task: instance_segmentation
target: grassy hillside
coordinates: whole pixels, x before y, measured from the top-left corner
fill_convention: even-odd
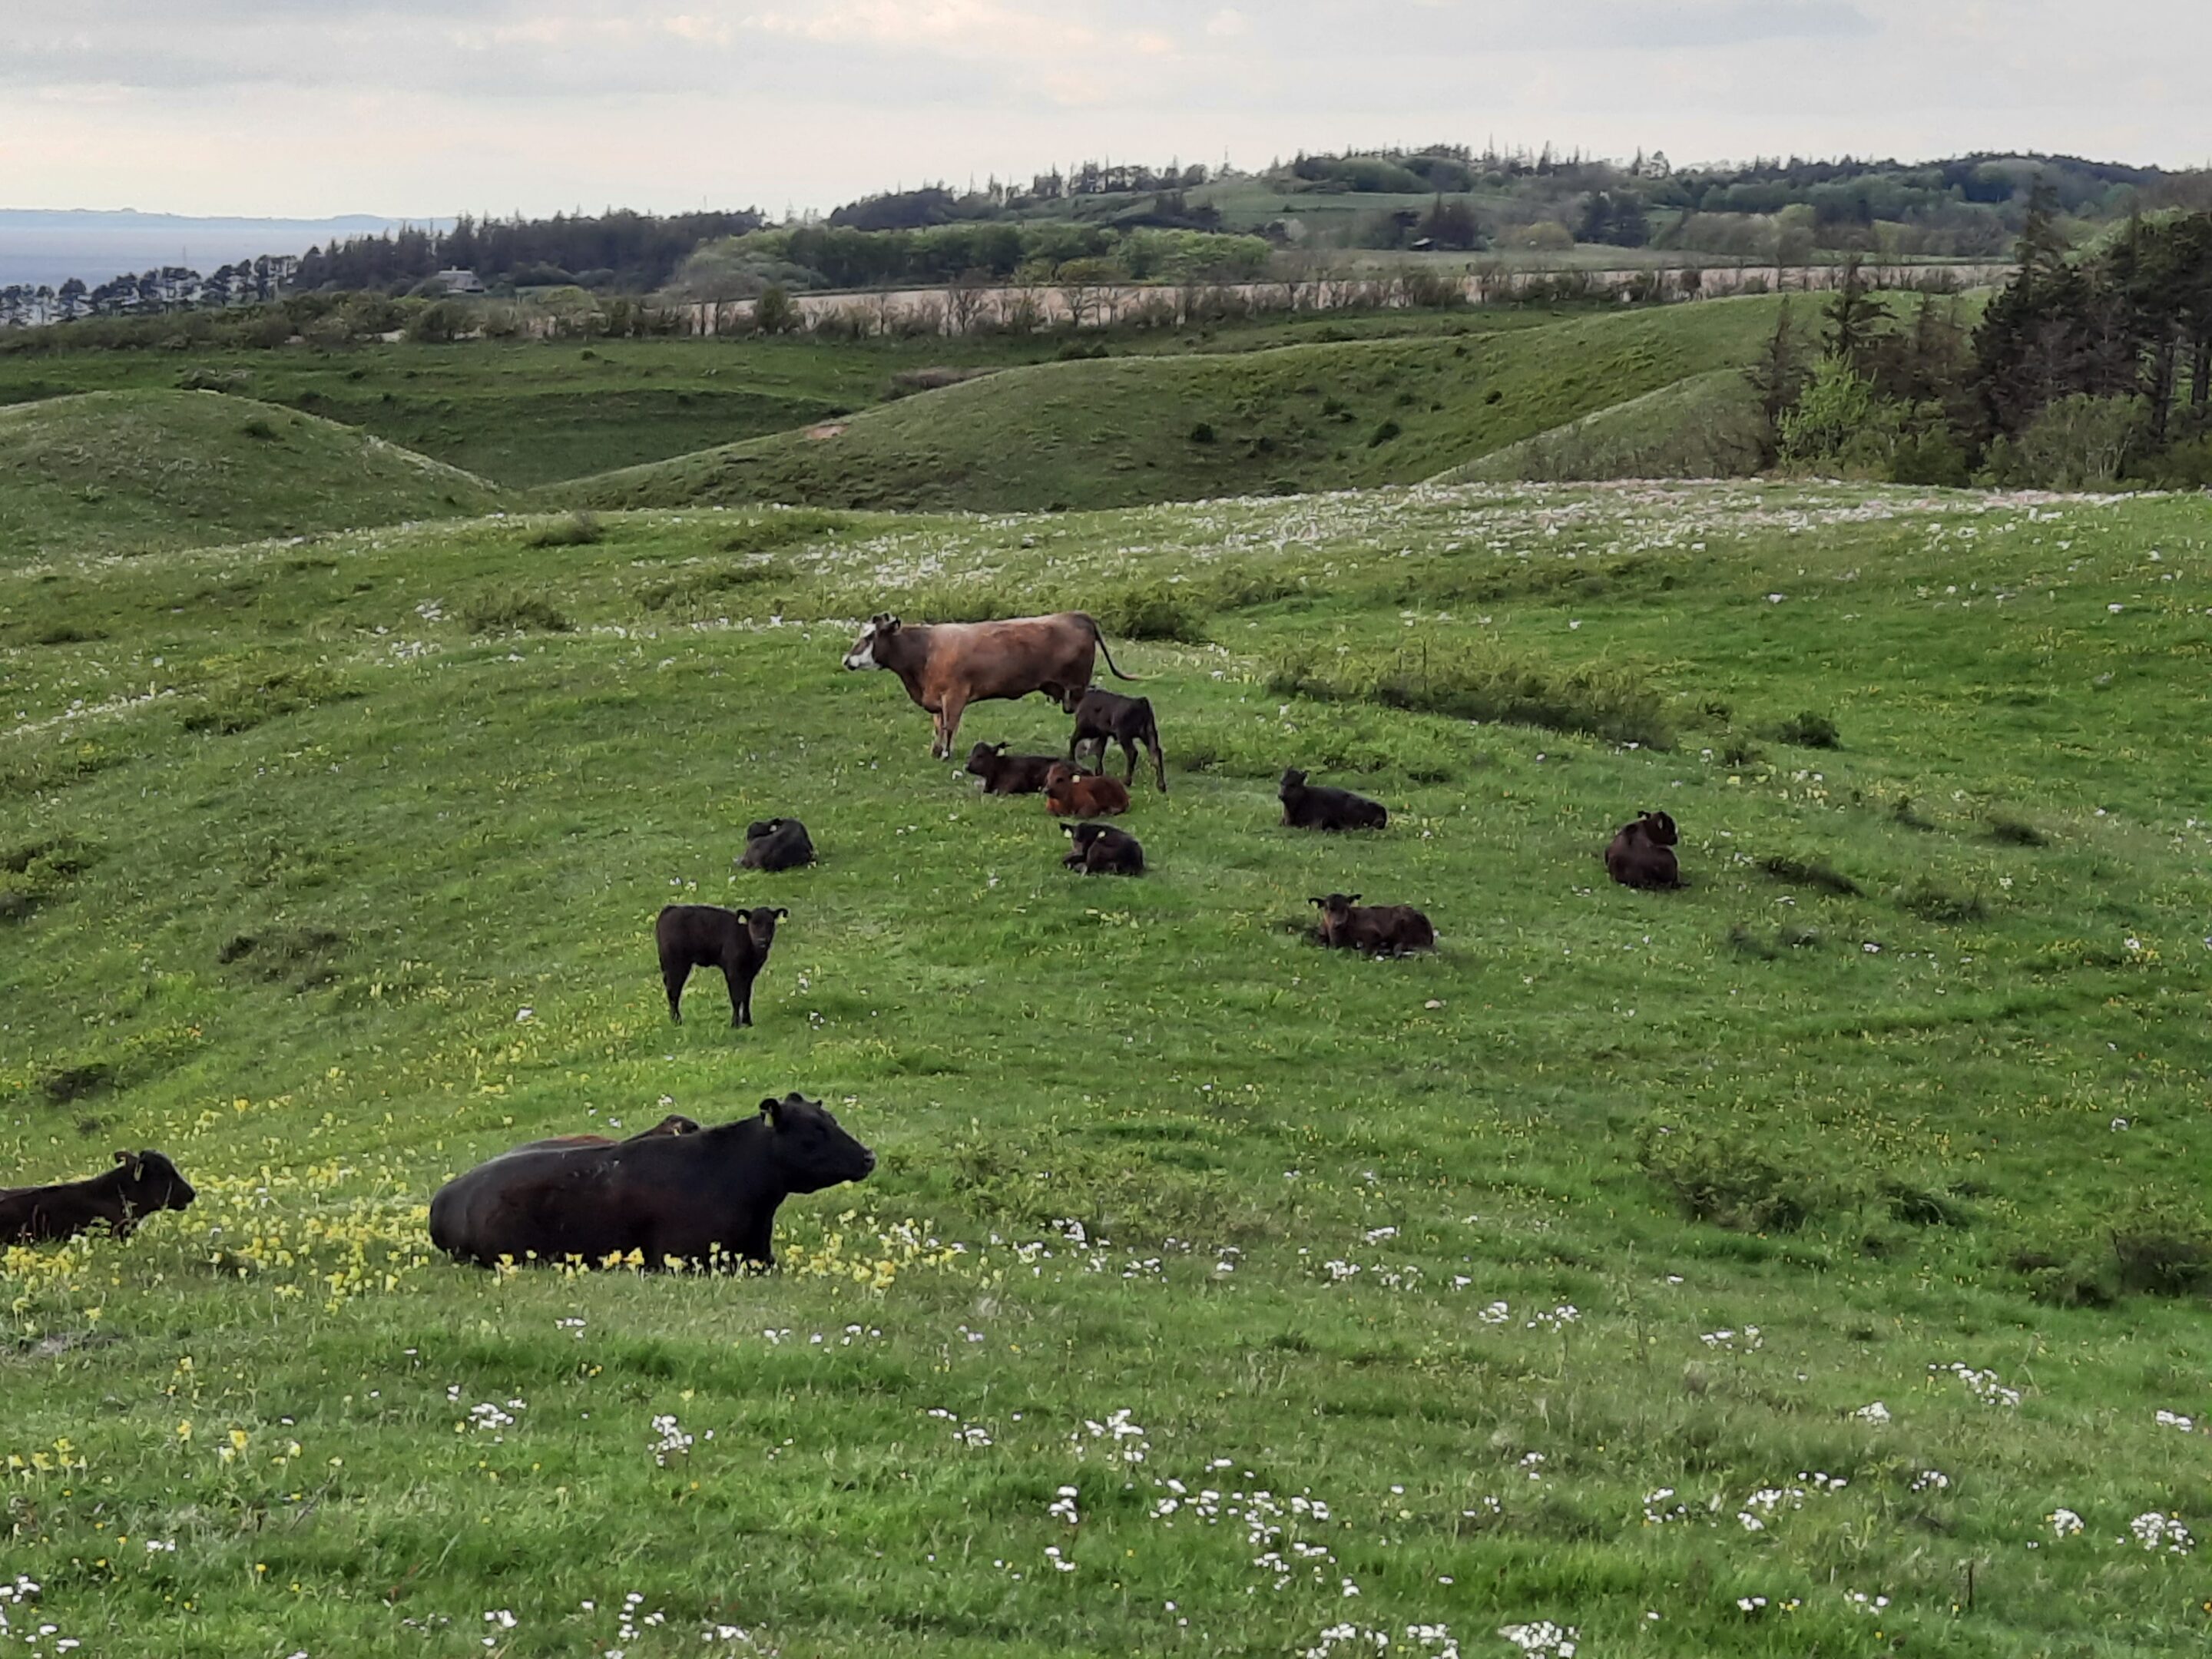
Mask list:
[[[1693,375],[1605,408],[1448,470],[1433,481],[1441,483],[1482,482],[1555,482],[1637,478],[1717,478],[1747,476],[1757,470],[1759,455],[1758,395],[1740,366]]]
[[[811,336],[803,338],[632,339],[548,343],[477,340],[439,346],[404,342],[340,349],[295,347],[255,351],[100,349],[38,353],[0,350],[0,405],[89,391],[176,390],[181,383],[202,384],[334,419],[512,487],[533,486],[800,427],[878,403],[896,394],[898,376],[932,368],[1004,367],[1051,359],[1065,343],[1057,337],[846,340]],[[1239,351],[1304,339],[1486,331],[1550,320],[1543,313],[1515,310],[1335,315],[1232,324],[1171,334],[1103,333],[1088,337],[1118,352]]]
[[[1492,1632],[1556,1620],[1591,1655],[2153,1655],[2203,1644],[2205,1479],[2206,855],[2205,518],[2197,504],[1740,487],[1434,489],[1022,520],[641,513],[568,548],[505,520],[1,573],[0,1180],[88,1171],[120,1146],[166,1147],[204,1194],[132,1242],[0,1255],[9,1567],[40,1583],[37,1617],[99,1655],[1319,1654],[1516,1651]],[[428,1259],[422,1206],[446,1175],[532,1133],[737,1114],[791,1086],[825,1098],[883,1157],[874,1179],[788,1206],[774,1279],[492,1276]],[[888,677],[839,672],[855,614],[987,614],[1062,599],[1097,605],[1162,715],[1174,793],[1138,793],[1146,878],[1082,883],[1034,799],[978,800]],[[672,897],[790,907],[743,1034],[701,983],[681,1030],[661,1012],[649,920]],[[1443,937],[1435,957],[1383,964],[1322,954],[1302,938],[1312,893],[1420,902]],[[1275,828],[1274,774],[1293,761],[1389,803],[1386,834],[1328,841]],[[1639,896],[1607,885],[1594,854],[1632,811],[1662,805],[1683,823],[1686,890]],[[740,825],[769,811],[804,817],[824,861],[775,879],[732,873]],[[965,735],[1053,744],[1062,723],[1036,700],[971,709]]]
[[[68,550],[114,554],[484,512],[501,505],[500,492],[482,479],[331,422],[251,400],[204,392],[137,391],[82,394],[0,409],[0,559],[18,562]]]
[[[1075,508],[1412,482],[1703,370],[1749,360],[1772,325],[1776,301],[1751,298],[1569,320],[1477,338],[1337,342],[1237,356],[1053,363],[991,376],[836,422],[579,481],[552,492],[562,501],[609,507],[776,501],[838,507],[997,510]]]

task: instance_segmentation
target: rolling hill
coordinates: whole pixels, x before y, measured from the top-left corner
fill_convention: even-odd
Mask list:
[[[280,407],[210,392],[135,390],[72,395],[0,408],[0,560],[19,563],[62,551],[118,554],[487,512],[504,504],[501,491],[478,477],[332,422]]]
[[[1097,508],[1167,501],[1332,489],[1417,482],[1621,402],[1752,359],[1772,326],[1778,300],[1754,296],[1574,319],[1479,336],[1313,343],[1231,356],[1126,357],[1042,364],[1004,372],[809,428],[574,481],[546,492],[556,502],[599,508],[766,502],[896,510]]]
[[[0,1432],[14,1626],[106,1659],[248,1655],[987,1656],[1472,1654],[2143,1659],[2203,1646],[2205,1382],[2212,899],[2200,503],[1763,484],[1425,488],[1003,519],[735,511],[611,514],[573,546],[506,517],[0,569],[0,1184],[88,1173],[121,1147],[161,1147],[200,1192],[129,1239],[0,1250]],[[881,1158],[869,1181],[791,1200],[772,1275],[459,1268],[428,1248],[424,1206],[448,1176],[535,1134],[745,1118],[791,1088],[826,1102]],[[1079,878],[1036,799],[979,799],[890,676],[842,672],[854,614],[1000,614],[1054,597],[1116,610],[1115,654],[1160,711],[1172,792],[1136,791],[1143,879]],[[656,908],[690,900],[789,908],[742,1032],[702,977],[671,1025],[650,945]],[[1313,945],[1310,894],[1419,903],[1442,935],[1434,956],[1377,963]],[[1662,805],[1682,823],[1682,890],[1613,888],[1595,855],[1623,818]],[[1279,827],[1275,780],[1291,763],[1388,803],[1386,831],[1321,837]],[[739,825],[773,814],[804,819],[823,861],[776,878],[732,869]],[[1034,698],[971,707],[962,737],[1057,748],[1066,721]]]

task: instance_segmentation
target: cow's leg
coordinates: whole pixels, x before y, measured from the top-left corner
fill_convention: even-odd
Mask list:
[[[751,981],[742,977],[739,972],[726,964],[723,969],[732,1011],[731,1023],[734,1027],[750,1024],[748,1007]]]
[[[665,964],[663,974],[672,1023],[681,1024],[680,998],[690,970],[690,964]]]
[[[1129,738],[1125,736],[1118,738],[1124,750],[1126,762],[1125,785],[1133,787],[1137,763],[1137,744]],[[1101,763],[1103,769],[1104,757],[1103,747],[1102,744]]]
[[[949,758],[952,756],[954,743],[966,701],[965,696],[957,692],[948,692],[942,700],[942,709],[938,720],[939,731],[937,755],[938,758]]]
[[[1168,787],[1165,780],[1164,754],[1156,730],[1151,733],[1149,740],[1158,787],[1163,794],[1168,793]]]

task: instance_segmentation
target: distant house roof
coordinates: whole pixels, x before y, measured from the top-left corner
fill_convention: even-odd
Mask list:
[[[436,278],[449,292],[462,293],[481,293],[484,291],[484,284],[472,270],[453,268],[437,271]]]

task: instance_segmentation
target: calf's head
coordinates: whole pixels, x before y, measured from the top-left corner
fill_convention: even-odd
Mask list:
[[[1679,839],[1676,823],[1669,814],[1662,811],[1655,812],[1648,811],[1639,813],[1638,821],[1649,839],[1656,845],[1669,847],[1676,845]]]
[[[158,1152],[150,1149],[140,1152],[117,1151],[113,1157],[122,1173],[124,1194],[134,1212],[143,1214],[162,1209],[184,1210],[194,1201],[197,1193],[168,1158]]]
[[[1279,797],[1287,799],[1293,792],[1304,787],[1307,777],[1306,772],[1297,769],[1287,769],[1283,775],[1279,791]]]
[[[744,837],[750,842],[775,835],[787,821],[779,817],[768,820],[753,822],[747,826]]]
[[[773,944],[778,921],[789,916],[787,908],[763,907],[738,909],[734,913],[743,925],[752,944],[764,956]]]
[[[997,763],[1004,757],[1008,745],[1005,743],[992,744],[979,742],[973,745],[966,762],[964,769],[968,774],[981,777],[988,776],[995,769]]]
[[[882,659],[879,647],[896,635],[901,626],[900,618],[887,611],[872,617],[843,659],[843,665],[848,671],[884,667],[888,665]]]
[[[1358,902],[1363,895],[1332,893],[1324,896],[1314,896],[1309,901],[1320,908],[1324,933],[1332,933],[1349,924],[1351,908]]]
[[[843,1182],[864,1180],[875,1168],[876,1154],[846,1132],[819,1101],[809,1102],[794,1091],[780,1101],[771,1097],[761,1102],[762,1118],[771,1132],[772,1155],[778,1175],[791,1192],[809,1193]]]

